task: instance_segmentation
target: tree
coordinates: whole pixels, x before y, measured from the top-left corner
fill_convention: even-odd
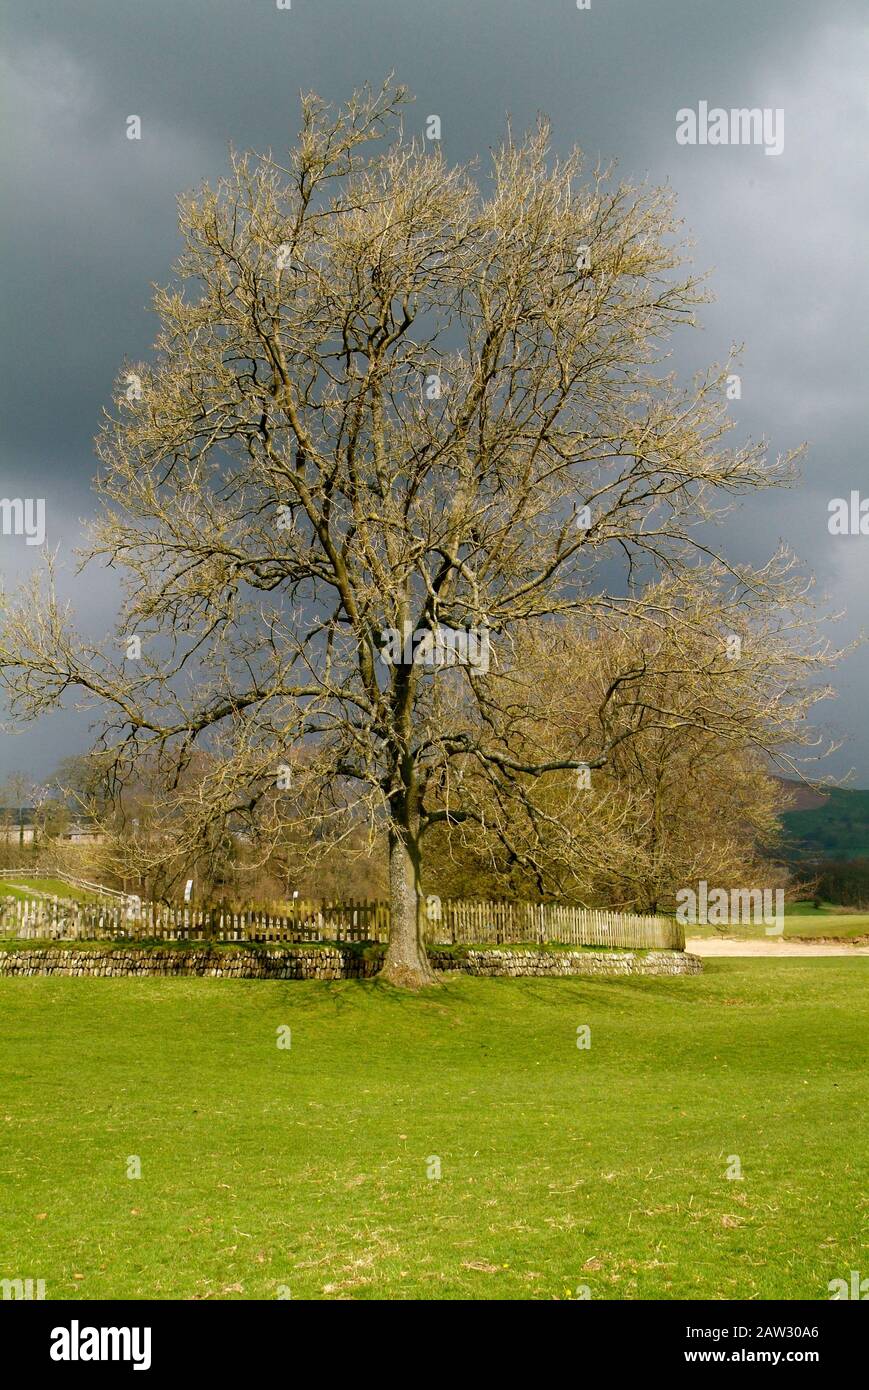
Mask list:
[[[706,567],[645,589],[646,617],[626,612],[603,631],[578,616],[527,627],[503,664],[482,681],[485,699],[477,705],[466,698],[440,710],[441,726],[461,729],[469,740],[499,738],[514,756],[589,760],[579,772],[563,771],[544,780],[485,767],[469,757],[451,776],[444,775],[437,790],[449,817],[427,848],[427,863],[439,890],[464,892],[475,875],[478,893],[560,898],[641,911],[673,910],[676,890],[701,878],[722,887],[783,882],[785,875],[769,856],[781,850],[782,781],[771,774],[775,766],[798,773],[807,751],[823,748],[823,736],[812,729],[807,716],[831,691],[817,681],[834,657],[814,618],[809,592],[794,589],[792,560],[779,555],[759,574]],[[448,814],[457,791],[463,819]],[[604,744],[611,749],[605,764],[597,756]]]
[[[24,811],[31,806],[37,795],[37,788],[31,776],[23,771],[15,771],[8,775],[3,785],[2,794],[4,802],[8,803],[9,808],[15,810],[18,835],[19,849],[24,847]]]
[[[52,796],[46,788],[38,798],[34,813],[34,844],[39,846],[41,851],[55,842],[68,830],[70,822],[70,813],[63,801]]]
[[[759,446],[726,447],[725,364],[682,386],[661,368],[670,331],[692,321],[701,288],[683,266],[671,192],[616,182],[610,170],[583,171],[580,154],[553,159],[546,124],[497,150],[487,184],[403,135],[399,119],[407,94],[389,83],[377,94],[364,89],[336,114],[314,96],[304,97],[301,134],[288,159],[233,153],[228,177],[181,200],[179,281],[154,295],[160,325],[153,361],[126,368],[97,443],[102,510],[88,553],[127,572],[119,655],[77,639],[49,584],[32,588],[5,619],[0,664],[15,713],[33,718],[74,687],[107,712],[100,743],[121,786],[144,755],[164,771],[167,823],[175,809],[194,841],[211,827],[250,822],[252,842],[282,831],[280,764],[303,747],[305,802],[316,811],[318,847],[346,833],[347,810],[387,840],[392,923],[383,976],[408,987],[433,981],[423,941],[421,836],[428,827],[464,815],[433,797],[448,769],[470,758],[486,773],[536,781],[578,766],[576,758],[515,754],[501,738],[443,729],[437,716],[443,688],[462,685],[488,728],[484,668],[529,624],[576,612],[605,628],[616,611],[648,617],[642,586],[657,570],[677,576],[710,551],[708,527],[720,500],[792,477],[792,459],[769,462]],[[202,747],[213,761],[193,793],[180,774]],[[608,762],[614,739],[603,729],[594,764]]]
[[[173,787],[167,795],[167,767],[145,750],[126,771],[123,782],[117,782],[114,756],[105,749],[80,758],[67,759],[61,768],[57,783],[87,821],[100,832],[100,841],[91,852],[92,871],[104,882],[115,882],[161,902],[177,901],[188,878],[194,879],[197,898],[223,897],[235,881],[238,847],[230,826],[216,814],[204,818],[184,813],[187,805],[195,807],[208,785],[214,759],[205,749],[193,751],[175,771]]]

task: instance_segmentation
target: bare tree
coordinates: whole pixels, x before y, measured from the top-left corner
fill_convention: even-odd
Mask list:
[[[546,124],[495,152],[489,179],[481,182],[402,133],[400,114],[407,94],[388,83],[380,92],[362,91],[337,113],[307,95],[299,141],[285,162],[265,154],[233,156],[229,177],[181,200],[179,282],[154,295],[160,326],[153,362],[128,365],[98,441],[102,511],[88,555],[126,571],[126,600],[115,654],[76,639],[51,589],[31,590],[5,620],[0,663],[16,714],[33,717],[74,688],[107,712],[101,742],[120,785],[145,753],[165,768],[167,824],[174,804],[193,845],[208,826],[253,821],[263,842],[292,817],[281,810],[281,767],[300,746],[312,750],[301,771],[316,849],[347,834],[347,808],[388,841],[392,925],[383,974],[394,983],[413,987],[433,980],[423,944],[420,834],[463,808],[441,804],[443,770],[471,756],[478,768],[537,780],[576,766],[577,758],[515,755],[502,739],[452,732],[438,722],[439,688],[463,683],[487,728],[485,668],[526,624],[568,613],[644,615],[643,584],[658,571],[677,575],[709,552],[708,523],[726,497],[789,479],[792,460],[768,461],[758,446],[726,448],[725,365],[681,386],[662,366],[670,330],[690,322],[703,295],[682,264],[671,193],[615,181],[610,171],[550,156]],[[198,746],[213,760],[195,786],[179,776]],[[604,728],[595,757],[602,766],[612,754],[614,738]]]
[[[33,779],[27,772],[15,771],[8,775],[0,792],[9,809],[15,810],[19,849],[23,849],[25,836],[24,811],[32,806],[39,792]]]
[[[807,767],[830,751],[829,743],[808,717],[832,691],[821,679],[837,657],[815,616],[810,585],[798,580],[794,559],[782,552],[761,571],[737,572],[710,565],[645,588],[642,616],[628,608],[602,628],[591,613],[525,626],[504,662],[480,682],[484,698],[474,702],[463,693],[441,704],[440,725],[460,733],[470,747],[499,739],[509,763],[488,766],[471,755],[445,769],[428,798],[438,796],[447,816],[427,843],[427,870],[440,891],[476,880],[483,896],[505,891],[648,911],[672,910],[677,889],[702,877],[721,886],[784,881],[774,860],[781,838],[782,783],[775,769],[803,779]],[[565,762],[565,770],[542,779],[518,773],[515,764],[532,758]],[[569,760],[586,759],[577,771],[567,770]]]

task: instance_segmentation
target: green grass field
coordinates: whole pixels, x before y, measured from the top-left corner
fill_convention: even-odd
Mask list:
[[[42,894],[70,899],[80,902],[92,902],[99,901],[99,896],[73,886],[60,879],[30,877],[25,872],[21,875],[13,880],[0,880],[0,896],[10,896],[18,898],[31,898],[38,894]]]
[[[802,940],[823,939],[847,941],[869,936],[869,912],[846,912],[836,905],[824,903],[816,910],[809,901],[785,904],[783,939],[788,940]],[[766,934],[764,924],[728,925],[722,929],[709,924],[686,924],[686,937],[703,938],[722,936],[732,939],[762,939]]]
[[[788,839],[806,854],[829,859],[853,859],[869,856],[869,790],[837,787],[825,788],[825,804],[810,809],[785,811],[781,817]]]
[[[45,1278],[48,1298],[292,1298],[568,1299],[584,1284],[594,1299],[828,1298],[828,1282],[864,1265],[868,977],[864,959],[710,960],[701,977],[645,980],[458,980],[414,997],[364,983],[272,983],[199,979],[0,978],[0,1277]],[[744,1181],[724,1177],[732,1155],[739,1155]],[[577,1026],[591,1026],[591,1049],[576,1048]],[[292,1048],[277,1048],[278,1028],[292,1028]],[[141,1159],[141,1179],[126,1177],[131,1155]],[[426,1176],[439,1158],[441,1179]]]

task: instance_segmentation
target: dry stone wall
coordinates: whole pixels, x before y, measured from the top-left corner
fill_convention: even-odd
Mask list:
[[[375,948],[365,953],[334,947],[299,947],[270,950],[231,950],[127,947],[73,948],[55,945],[43,948],[14,948],[0,951],[0,975],[33,976],[207,976],[219,978],[329,980],[373,977],[380,968],[383,951]],[[429,952],[434,969],[490,977],[550,977],[700,974],[703,965],[699,957],[680,951],[547,951],[500,948],[469,949],[460,955],[434,949]]]
[[[600,951],[545,951],[492,948],[468,951],[459,968],[466,973],[481,976],[598,976],[699,974],[702,970],[701,958],[682,951],[651,950],[644,952],[610,950]]]

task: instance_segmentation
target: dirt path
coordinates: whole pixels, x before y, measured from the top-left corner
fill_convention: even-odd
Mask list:
[[[863,956],[869,955],[869,945],[853,945],[843,942],[822,942],[814,943],[773,938],[742,940],[717,938],[692,938],[686,940],[686,950],[701,957],[735,957],[776,956],[780,957]]]

